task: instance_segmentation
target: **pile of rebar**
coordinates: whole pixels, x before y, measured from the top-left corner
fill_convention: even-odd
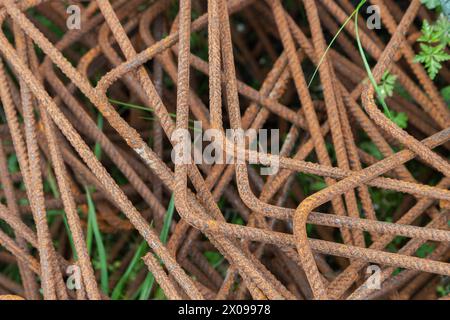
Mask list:
[[[278,0],[110,0],[84,1],[2,0],[0,6],[0,96],[1,100],[0,149],[0,295],[14,295],[29,299],[122,299],[163,297],[177,299],[448,299],[449,259],[450,111],[439,90],[450,81],[450,71],[445,64],[434,82],[423,66],[415,61],[422,20],[434,21],[437,17],[418,1],[367,0],[380,9],[381,29],[368,28],[366,9],[352,16],[359,1],[341,0],[282,1]],[[201,122],[203,132],[213,128],[235,159],[241,154],[245,160],[220,163],[173,161],[172,152],[181,131],[194,133],[193,122]],[[392,113],[408,117],[406,129],[384,113],[359,52],[357,39],[367,55],[375,81],[379,84],[386,72],[394,76],[399,89],[385,99]],[[279,153],[271,153],[272,139],[267,150],[251,149],[252,137],[243,146],[226,138],[225,130],[279,129]],[[261,170],[276,163],[279,168],[267,175]],[[400,199],[387,211],[384,205],[390,198]],[[331,48],[327,46],[344,25]]]

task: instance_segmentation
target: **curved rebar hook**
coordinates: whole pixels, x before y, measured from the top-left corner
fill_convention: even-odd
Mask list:
[[[424,161],[448,177],[450,176],[450,164],[443,158],[437,154],[431,151],[413,137],[389,120],[376,106],[374,97],[375,89],[370,83],[365,83],[362,98],[363,106],[371,119],[388,134],[416,153]],[[413,0],[408,8],[399,25],[392,37],[374,69],[373,74],[375,81],[379,81],[383,74],[384,70],[388,70],[398,49],[401,45],[404,39],[404,35],[415,17],[421,5],[420,0]]]

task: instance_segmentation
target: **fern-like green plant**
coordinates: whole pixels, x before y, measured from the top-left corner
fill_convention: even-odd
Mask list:
[[[391,120],[398,126],[403,129],[407,128],[408,122],[408,117],[405,112],[400,112],[392,111],[391,109]]]
[[[450,21],[442,13],[438,19],[434,24],[430,24],[427,20],[423,20],[422,31],[422,36],[417,40],[420,44],[421,52],[415,56],[415,61],[423,64],[432,80],[434,80],[442,67],[442,62],[450,60],[450,56],[446,51],[447,46],[450,44]]]
[[[421,3],[425,5],[429,10],[433,10],[439,7],[440,7],[441,3],[440,0],[421,0]]]
[[[380,89],[380,94],[385,100],[385,98],[393,96],[395,85],[395,84],[397,77],[396,75],[391,74],[387,71],[386,71],[383,76],[379,85]]]

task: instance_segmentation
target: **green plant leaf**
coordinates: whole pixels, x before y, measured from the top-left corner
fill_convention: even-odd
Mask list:
[[[224,258],[220,253],[213,251],[208,251],[204,252],[204,255],[213,268],[215,268],[221,264],[223,262]]]
[[[443,98],[447,103],[448,104],[450,104],[450,86],[447,86],[442,89],[441,90],[441,94]]]
[[[93,201],[89,187],[85,186],[86,197],[87,201],[88,209],[88,221],[90,222],[95,240],[98,254],[100,262],[101,284],[102,291],[106,294],[108,294],[109,290],[108,270],[108,266],[105,247],[104,246],[102,236],[97,222],[95,205]]]
[[[436,22],[432,24],[425,20],[423,22],[421,31],[423,35],[416,41],[421,42],[420,46],[421,50],[415,57],[415,62],[419,62],[423,64],[427,71],[430,78],[433,80],[439,72],[442,66],[441,63],[450,60],[450,55],[446,53],[446,48],[450,43],[450,21],[442,13]]]
[[[167,241],[170,228],[173,217],[175,206],[174,199],[174,195],[172,195],[169,204],[164,220],[163,227],[161,232],[160,237],[161,242],[165,244]],[[141,285],[139,300],[147,300],[150,296],[153,286],[154,282],[154,278],[153,274],[149,273],[145,279],[142,286]]]
[[[448,0],[440,0],[441,2],[441,4],[443,12],[448,19],[450,19],[450,1]]]
[[[436,246],[432,245],[425,243],[416,251],[416,255],[420,258],[424,258],[428,255],[432,253],[434,251],[435,247]]]
[[[421,3],[425,5],[429,10],[435,9],[441,5],[440,0],[421,0]]]
[[[435,26],[430,24],[427,20],[424,20],[422,26],[421,33],[422,33],[421,37],[419,37],[417,41],[420,42],[434,43],[440,41],[440,38],[436,30]]]
[[[380,93],[383,98],[384,99],[392,96],[394,91],[396,79],[397,79],[397,76],[391,74],[387,71],[386,71],[383,76],[381,80],[380,87]]]
[[[383,156],[374,143],[370,141],[364,141],[359,144],[359,145],[361,149],[373,156],[377,159],[380,160],[384,157]]]
[[[397,125],[398,126],[403,129],[407,128],[408,122],[408,117],[405,113],[401,112],[398,113],[394,111],[391,111],[391,112],[393,116],[393,120]]]
[[[435,79],[435,78],[442,66],[441,62],[450,60],[450,55],[445,52],[445,44],[441,44],[434,46],[424,44],[420,44],[421,51],[415,58],[415,62],[419,62],[424,65],[431,79]]]
[[[12,153],[8,158],[7,162],[8,164],[8,169],[10,173],[15,173],[19,171],[20,170],[18,162],[17,155],[14,153]]]
[[[99,142],[96,142],[94,149],[94,154],[98,160],[101,160],[102,151],[101,146]],[[98,113],[97,120],[97,125],[100,130],[103,130],[104,120],[104,119],[101,113]]]
[[[122,296],[122,292],[124,287],[126,283],[129,279],[133,271],[148,247],[146,242],[142,240],[142,242],[137,249],[132,259],[125,272],[117,283],[117,284],[112,293],[111,299],[114,300],[120,299]]]
[[[435,31],[436,35],[439,39],[439,41],[443,44],[450,45],[450,22],[449,18],[441,14],[438,19],[435,23]]]

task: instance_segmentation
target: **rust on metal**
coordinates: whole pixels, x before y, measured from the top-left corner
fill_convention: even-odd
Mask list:
[[[359,11],[357,20],[348,18],[356,10],[351,0],[303,0],[290,7],[280,0],[155,0],[67,1],[79,9],[79,27],[71,28],[66,4],[58,0],[3,0],[0,5],[0,200],[0,300],[147,298],[156,294],[156,285],[144,292],[150,274],[167,299],[386,299],[441,298],[433,285],[450,275],[449,253],[450,175],[450,111],[437,86],[415,59],[420,33],[416,18],[430,17],[419,0],[408,1],[404,7],[391,0],[367,0],[381,9],[382,32],[367,27]],[[385,99],[394,112],[408,117],[408,126],[403,128],[382,112],[359,52],[357,40],[374,62],[370,71],[378,84],[389,71],[403,91],[394,92]],[[205,133],[215,132],[215,142],[230,162],[193,161],[202,151]],[[178,161],[179,131],[195,135],[200,129],[200,145],[189,136],[188,162]],[[268,148],[250,148],[262,142],[249,133],[276,128],[279,140],[271,140]],[[375,290],[366,284],[367,271],[375,265],[380,271],[380,288]],[[19,285],[2,272],[5,266],[17,267],[21,281]],[[247,134],[243,145],[228,137],[228,129]],[[448,65],[442,65],[438,84],[450,81]],[[80,269],[78,286],[68,285],[70,271]],[[333,47],[327,44],[346,22]],[[267,174],[262,169],[276,164],[278,169]],[[274,144],[279,144],[278,152],[272,152]]]

